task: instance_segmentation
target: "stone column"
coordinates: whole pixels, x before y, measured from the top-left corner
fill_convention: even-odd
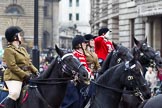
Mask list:
[[[147,41],[150,46],[151,42],[151,26],[150,22],[146,21],[148,22],[145,22],[145,37],[147,37]]]
[[[157,17],[155,19],[154,17],[153,28],[153,32],[154,30],[153,35],[153,41],[152,39],[153,43],[153,48],[156,49],[160,49],[161,47],[161,31],[162,29],[161,18]]]
[[[147,42],[150,46],[152,44],[151,40],[152,42],[152,37],[151,33],[152,35],[151,30],[152,32],[151,27],[151,19],[147,18],[149,17],[144,17],[143,20],[145,23],[145,37],[147,37]]]
[[[94,34],[98,35],[98,26],[96,24],[94,27]]]
[[[59,14],[59,2],[56,0],[57,1],[53,1],[53,16],[54,14],[53,19],[53,29],[52,27],[53,31],[53,37],[52,42],[53,40],[53,46],[52,44],[53,48],[56,43],[59,47],[59,16],[58,18]]]

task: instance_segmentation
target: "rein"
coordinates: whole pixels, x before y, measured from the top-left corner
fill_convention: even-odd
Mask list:
[[[123,90],[111,87],[107,87],[101,84],[99,84],[93,81],[90,81],[96,85],[101,87],[107,89],[120,93],[129,94],[133,94],[138,97],[142,100],[143,103],[145,100],[141,92],[140,91],[136,91],[124,90],[123,92]]]
[[[39,84],[51,85],[64,84],[70,82],[68,81],[73,79],[71,78],[51,78],[49,79],[33,79],[28,82],[32,83]],[[55,81],[53,82],[46,82],[48,81]]]
[[[134,91],[128,91],[130,90],[123,91],[123,90],[111,87],[107,87],[101,84],[96,83],[95,81],[90,81],[96,85],[101,87],[107,89],[120,93],[130,94],[131,93],[137,93]]]

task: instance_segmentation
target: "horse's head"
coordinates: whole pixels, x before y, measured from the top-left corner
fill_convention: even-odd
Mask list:
[[[126,89],[131,90],[135,92],[135,96],[140,97],[143,101],[143,99],[147,99],[150,98],[151,94],[151,92],[147,83],[147,82],[143,76],[142,70],[143,70],[142,66],[141,66],[140,62],[138,62],[135,58],[130,61],[125,62],[125,70],[127,74],[125,74],[124,80],[124,84],[126,88]]]
[[[158,53],[151,47],[148,45],[147,44],[147,37],[145,40],[141,40],[141,41],[136,40],[136,38],[134,38],[134,41],[137,47],[136,50],[139,55],[139,60],[142,64],[143,63],[150,65],[154,65],[154,64],[159,67],[162,67],[162,59]]]
[[[115,62],[119,63],[123,61],[128,61],[134,58],[133,57],[133,56],[129,49],[120,44],[116,44],[113,42],[112,42],[115,50],[113,51],[113,55],[115,55],[111,57],[114,57],[113,61],[116,60]]]
[[[103,61],[102,67],[100,71],[100,73],[104,73],[105,71],[111,67],[116,65],[124,61],[128,61],[134,58],[133,57],[133,56],[129,49],[120,44],[115,44],[117,43],[112,42],[114,49],[112,52],[111,51],[104,62]]]
[[[88,73],[84,66],[80,63],[80,61],[71,53],[66,52],[68,51],[62,50],[56,46],[55,45],[56,52],[57,52],[59,56],[58,60],[59,58],[59,62],[61,65],[62,71],[62,75],[65,77],[73,77],[75,80],[84,81],[88,79]]]

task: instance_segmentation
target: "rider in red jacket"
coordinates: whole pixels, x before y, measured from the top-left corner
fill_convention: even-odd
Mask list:
[[[93,76],[92,72],[88,66],[85,54],[85,50],[84,50],[87,44],[86,42],[88,41],[84,38],[84,37],[80,35],[76,35],[73,39],[72,42],[72,46],[74,50],[73,52],[74,56],[76,56],[85,67],[88,71],[89,73],[88,72],[89,76]]]
[[[113,50],[113,46],[111,41],[109,39],[108,41],[109,35],[109,34],[111,31],[107,28],[101,28],[98,33],[99,36],[95,38],[95,53],[97,54],[99,61],[99,62],[101,66],[103,62],[106,58],[109,53]]]

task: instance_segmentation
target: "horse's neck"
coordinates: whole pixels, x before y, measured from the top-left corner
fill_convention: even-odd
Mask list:
[[[109,90],[106,90],[104,93],[101,89],[101,91],[98,91],[93,100],[94,107],[91,108],[96,108],[96,106],[99,106],[97,108],[99,107],[100,108],[118,108],[118,105],[120,101],[121,97],[121,93],[113,92],[110,90],[110,93]]]
[[[107,57],[102,66],[101,70],[99,70],[103,73],[109,68],[112,60],[113,51],[112,50],[108,56],[107,54]]]
[[[119,64],[113,67],[100,76],[100,78],[96,81],[97,83],[102,85],[106,87],[101,87],[98,85],[96,88],[96,94],[94,100],[95,102],[93,103],[96,103],[101,106],[103,106],[100,108],[118,108],[118,104],[119,104],[121,98],[121,94],[123,94],[119,92],[121,91],[125,88],[123,88],[121,83],[119,82],[118,82],[123,73],[123,70],[118,66],[122,66],[125,64]],[[115,69],[118,68],[118,70]],[[112,77],[113,75],[113,79]]]
[[[40,89],[43,96],[45,96],[47,101],[50,105],[55,107],[56,108],[59,106],[60,106],[61,102],[62,102],[63,98],[65,95],[66,89],[68,82],[65,78],[65,80],[61,79],[63,78],[63,76],[59,74],[63,72],[60,71],[62,71],[60,65],[56,63],[52,69],[51,67],[51,73],[50,71],[48,75],[45,75],[45,79],[49,79],[51,78],[52,80],[48,82],[50,83],[52,83],[48,85],[48,84],[44,86],[43,85],[40,87],[38,88]]]

